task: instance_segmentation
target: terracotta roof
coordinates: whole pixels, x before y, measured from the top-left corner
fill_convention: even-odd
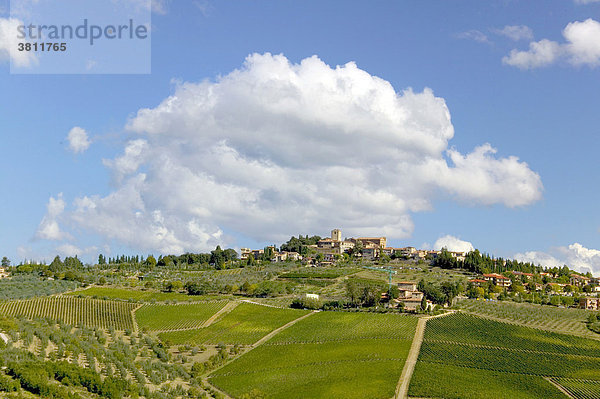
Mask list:
[[[491,277],[499,279],[508,279],[508,278],[496,273],[493,273],[489,274],[483,274],[484,277]]]

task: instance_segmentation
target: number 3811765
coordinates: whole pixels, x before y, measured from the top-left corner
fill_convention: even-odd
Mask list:
[[[63,52],[67,50],[67,46],[66,43],[59,43],[39,42],[41,43],[35,42],[31,43],[27,42],[27,43],[20,42],[18,45],[18,51],[46,51]]]

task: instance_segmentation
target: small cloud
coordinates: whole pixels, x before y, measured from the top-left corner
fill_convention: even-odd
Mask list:
[[[488,38],[485,34],[478,30],[468,30],[470,31],[463,32],[456,34],[457,39],[461,39],[472,40],[481,43],[490,43]]]
[[[563,36],[567,41],[563,44],[546,39],[529,43],[529,50],[523,51],[519,51],[515,49],[511,50],[510,54],[502,59],[502,63],[524,69],[532,69],[550,65],[562,59],[574,66],[586,65],[592,68],[600,65],[600,23],[592,19],[588,19],[582,22],[578,21],[569,23],[562,32]]]
[[[47,207],[47,212],[40,224],[36,233],[37,238],[49,240],[60,240],[70,238],[69,234],[62,231],[58,223],[58,220],[65,210],[65,202],[63,199],[63,194],[59,192],[57,198],[50,197]]]
[[[468,252],[474,250],[474,246],[470,242],[461,240],[458,238],[451,235],[446,235],[441,237],[435,242],[434,246],[434,250],[440,250],[445,247],[448,251],[461,252]]]
[[[506,25],[503,29],[495,30],[495,32],[499,34],[507,37],[512,40],[516,41],[523,40],[529,40],[533,39],[533,33],[532,29],[524,25]]]
[[[85,130],[79,127],[73,127],[68,134],[67,139],[69,143],[69,149],[74,153],[82,153],[86,151],[89,147],[91,143]]]
[[[520,51],[513,49],[508,56],[506,56],[501,60],[504,64],[517,67],[521,69],[532,69],[549,65],[555,62],[560,56],[562,51],[561,47],[558,43],[544,39],[538,42],[531,42],[528,51]]]

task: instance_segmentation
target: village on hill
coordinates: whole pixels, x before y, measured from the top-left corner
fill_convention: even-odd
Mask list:
[[[294,251],[282,250],[273,245],[260,249],[240,248],[240,257],[242,261],[267,259],[271,262],[299,261],[306,266],[325,267],[333,266],[338,262],[354,257],[362,260],[385,264],[394,258],[415,262],[427,262],[436,265],[449,262],[458,267],[467,260],[468,252],[442,250],[419,249],[410,246],[397,248],[387,246],[387,237],[372,237],[342,238],[341,229],[332,229],[330,237],[317,239],[316,243],[304,246],[304,254]],[[567,299],[555,304],[560,305],[576,305],[581,308],[591,310],[600,310],[600,299],[597,295],[600,291],[600,279],[590,275],[586,276],[572,271],[565,267],[558,270],[529,265],[530,272],[508,269],[506,260],[498,259],[504,269],[503,274],[495,272],[482,273],[468,280],[468,286],[466,290],[472,297],[492,299],[503,293],[544,292],[572,298],[574,293],[579,293],[576,304]],[[423,303],[423,309],[433,308],[433,302],[424,298],[424,294],[417,289],[417,282],[413,281],[397,282],[399,295],[390,302],[390,306],[401,306],[406,310],[418,310]],[[388,293],[381,293],[385,297]]]

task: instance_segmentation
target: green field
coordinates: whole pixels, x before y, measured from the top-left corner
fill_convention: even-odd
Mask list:
[[[418,397],[457,399],[484,399],[488,398],[501,399],[538,399],[542,398],[555,399],[562,399],[566,397],[542,377],[493,371],[481,369],[460,367],[436,363],[418,362],[412,378],[409,393],[409,397]]]
[[[277,328],[307,313],[307,311],[291,309],[282,309],[247,303],[242,303],[208,327],[195,330],[178,331],[159,334],[161,339],[167,340],[175,344],[216,344],[221,343],[250,345]]]
[[[30,318],[49,318],[55,320],[60,320],[66,323],[76,325],[83,325],[91,327],[107,328],[112,327],[117,330],[134,329],[133,320],[131,312],[136,306],[135,304],[113,301],[100,300],[89,298],[65,297],[58,296],[14,301],[0,303],[0,314]]]
[[[469,313],[508,322],[516,323],[522,325],[541,329],[569,334],[574,334],[586,337],[600,337],[598,334],[592,332],[587,328],[585,323],[590,312],[583,309],[563,308],[526,303],[519,303],[504,301],[463,300],[458,304],[460,308]]]
[[[442,392],[444,398],[510,398],[510,392],[524,392],[514,397],[535,398],[564,397],[558,390],[542,377],[561,377],[600,380],[600,342],[588,339],[499,322],[470,315],[458,313],[450,316],[428,320],[424,339],[409,391],[411,397],[439,397]]]
[[[392,397],[412,341],[417,321],[416,317],[388,314],[333,312],[320,312],[302,320],[278,334],[267,342],[239,358],[210,376],[211,383],[233,396],[237,397],[255,389],[270,398],[387,398]]]
[[[184,304],[148,304],[143,306],[134,313],[139,326],[139,328],[151,331],[198,328],[207,320],[227,304],[227,300],[202,303]]]
[[[218,298],[223,299],[223,296],[211,295],[213,296],[191,296],[183,293],[167,292],[163,292],[152,290],[145,290],[121,288],[97,287],[91,287],[84,290],[74,291],[64,295],[95,297],[101,299],[110,299],[141,302],[156,302],[175,301],[184,302],[213,300]]]

